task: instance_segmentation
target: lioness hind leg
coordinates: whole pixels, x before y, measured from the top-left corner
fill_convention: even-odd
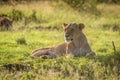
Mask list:
[[[45,59],[49,59],[52,58],[48,55],[42,55],[41,58]]]
[[[56,56],[57,55],[53,54],[53,52],[48,49],[43,50],[39,49],[41,50],[36,50],[35,53],[34,51],[30,57],[33,58],[37,57],[48,58],[55,58]]]
[[[48,55],[42,55],[41,58],[45,59],[49,59],[56,58],[56,57],[53,53],[52,55],[50,54]]]

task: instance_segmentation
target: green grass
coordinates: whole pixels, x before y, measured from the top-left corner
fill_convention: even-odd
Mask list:
[[[79,80],[119,80],[120,78],[120,55],[119,57],[120,49],[120,33],[119,31],[115,32],[112,31],[112,27],[116,24],[116,25],[120,26],[120,16],[119,12],[120,10],[120,6],[118,5],[110,4],[112,5],[104,4],[99,4],[97,7],[101,14],[100,15],[96,15],[90,14],[87,12],[79,12],[75,10],[68,5],[62,2],[58,3],[52,2],[52,3],[48,1],[44,2],[38,1],[37,3],[35,2],[31,3],[19,4],[14,7],[10,5],[0,5],[0,14],[4,13],[10,16],[11,16],[11,12],[13,8],[19,10],[26,16],[28,16],[32,14],[33,9],[37,11],[36,15],[39,20],[43,20],[39,23],[35,23],[37,22],[32,21],[26,25],[29,29],[19,30],[20,27],[24,26],[24,19],[19,21],[15,21],[13,25],[14,26],[12,31],[0,31],[0,66],[7,64],[22,63],[28,64],[28,65],[32,66],[35,70],[36,71],[32,70],[26,71],[28,70],[14,71],[9,71],[6,69],[2,69],[2,67],[0,67],[0,80],[24,80],[28,79],[33,80],[74,80],[72,79]],[[32,59],[29,57],[31,53],[34,49],[50,46],[56,45],[64,42],[64,32],[62,29],[62,25],[64,22],[67,23],[75,22],[78,23],[84,23],[86,27],[83,31],[87,37],[89,43],[92,49],[96,54],[97,61],[95,62],[91,59],[83,57],[77,58],[72,57],[68,58],[62,57],[55,59],[42,59],[40,58]],[[31,28],[36,27],[37,26],[50,27],[58,27],[59,30],[36,30]],[[112,41],[114,41],[116,47],[117,53],[115,56],[112,44]],[[22,41],[23,43],[20,42]]]

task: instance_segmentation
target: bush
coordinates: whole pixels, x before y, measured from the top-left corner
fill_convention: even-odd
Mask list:
[[[12,11],[12,17],[14,21],[18,21],[23,19],[24,15],[22,12],[22,11],[14,9]]]
[[[25,16],[25,20],[24,24],[25,26],[29,23],[33,21],[34,22],[39,22],[39,21],[36,15],[37,12],[34,10],[33,10],[31,15],[27,17],[28,16]]]
[[[25,38],[20,38],[16,40],[17,44],[26,44],[26,42]]]

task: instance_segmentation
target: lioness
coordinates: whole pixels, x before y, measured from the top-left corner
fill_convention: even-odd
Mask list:
[[[31,57],[33,58],[41,56],[43,58],[54,58],[62,56],[65,56],[67,54],[71,54],[76,57],[85,56],[95,56],[95,54],[91,49],[83,32],[82,31],[83,28],[85,27],[84,24],[80,23],[80,24],[73,23],[69,24],[65,24],[64,22],[63,26],[65,35],[65,40],[66,42],[62,44],[52,47],[45,48],[41,48],[33,51]]]
[[[9,17],[5,16],[1,16],[0,19],[0,30],[10,30],[12,28],[12,24],[13,22]]]

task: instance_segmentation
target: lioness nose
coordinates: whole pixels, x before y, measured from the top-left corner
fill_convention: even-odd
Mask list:
[[[69,37],[68,33],[67,35],[66,33],[65,37]]]

